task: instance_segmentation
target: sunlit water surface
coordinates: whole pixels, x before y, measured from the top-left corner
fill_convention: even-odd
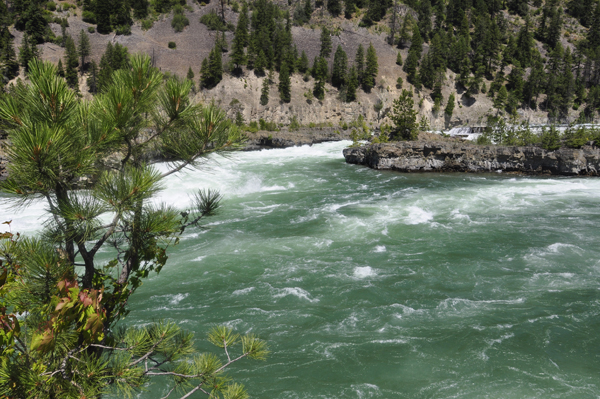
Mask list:
[[[377,171],[345,163],[341,151],[348,142],[235,154],[230,158],[213,158],[202,171],[190,171],[169,179],[160,200],[183,207],[188,203],[188,194],[199,188],[219,188],[225,197],[221,214],[206,221],[207,230],[188,230],[161,274],[150,278],[132,299],[128,324],[140,325],[158,319],[171,319],[202,338],[212,324],[226,324],[243,333],[255,333],[268,341],[272,353],[266,362],[247,361],[236,366],[229,374],[244,383],[253,398],[600,398],[600,179],[515,177],[499,174],[401,174]],[[39,226],[43,206],[37,204],[20,214],[0,205],[0,219],[13,219],[14,231],[34,232]],[[159,384],[139,397],[158,398],[167,391]],[[204,341],[197,342],[202,349],[211,349]]]

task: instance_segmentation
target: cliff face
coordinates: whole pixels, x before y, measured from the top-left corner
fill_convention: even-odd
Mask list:
[[[536,147],[520,147],[480,146],[466,143],[440,142],[399,142],[386,144],[375,144],[357,148],[349,148],[342,151],[347,163],[364,165],[375,169],[386,170],[394,170],[404,172],[491,172],[499,171],[529,174],[577,175],[600,176],[600,148],[586,146],[580,149],[561,148],[555,151],[549,151]]]

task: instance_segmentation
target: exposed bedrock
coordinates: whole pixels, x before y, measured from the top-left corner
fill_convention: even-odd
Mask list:
[[[345,149],[343,153],[347,163],[364,165],[377,170],[393,170],[403,172],[494,172],[498,171],[528,174],[577,175],[596,176],[600,175],[600,149],[592,146],[585,146],[580,149],[562,148],[555,151],[548,151],[538,147],[479,146],[474,144],[451,142],[436,143],[416,141],[366,145],[362,147]]]

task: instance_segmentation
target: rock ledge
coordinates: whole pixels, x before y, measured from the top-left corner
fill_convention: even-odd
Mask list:
[[[476,173],[497,171],[539,175],[600,176],[600,147],[585,146],[580,149],[562,148],[555,151],[548,151],[538,147],[481,146],[462,142],[430,142],[416,141],[366,145],[362,147],[344,149],[343,154],[347,163],[364,165],[377,170],[393,170],[403,172],[469,172]]]

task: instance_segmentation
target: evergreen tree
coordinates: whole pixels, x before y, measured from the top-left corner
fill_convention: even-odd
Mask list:
[[[261,91],[260,104],[264,106],[268,104],[269,98],[269,92],[270,88],[269,85],[269,81],[268,77],[263,79],[262,87]]]
[[[396,63],[397,65],[402,66],[403,62],[401,53],[399,51],[397,54]]]
[[[391,115],[391,119],[394,124],[394,129],[391,135],[393,139],[408,140],[415,140],[418,136],[417,111],[414,110],[414,102],[412,93],[407,90],[403,90],[399,98],[394,101]]]
[[[346,102],[352,102],[356,100],[356,91],[359,85],[357,71],[355,66],[353,65],[350,69],[348,76],[348,80],[346,88]]]
[[[35,59],[39,58],[39,52],[36,45],[35,41],[31,40],[27,32],[25,32],[22,39],[21,46],[19,49],[19,61],[22,67],[25,68],[25,72],[28,73],[29,71],[30,62]]]
[[[208,62],[208,58],[204,58],[201,64],[200,75],[200,88],[206,87],[205,86],[205,82],[209,80],[210,78],[210,74]]]
[[[247,60],[244,48],[247,38],[247,26],[245,31],[242,22],[242,17],[240,16],[237,27],[235,32],[233,41],[232,46],[232,53],[229,59],[235,64],[238,69],[243,65],[247,64]]]
[[[340,15],[342,11],[342,7],[341,0],[327,0],[327,10],[329,11],[332,16],[336,17]]]
[[[494,107],[499,110],[501,110],[505,107],[508,97],[508,93],[506,87],[507,86],[502,86],[499,90],[494,101]]]
[[[424,41],[428,43],[432,27],[431,19],[432,13],[431,4],[429,0],[421,0],[418,12],[419,16],[418,28],[421,36]]]
[[[307,56],[304,50],[303,49],[302,54],[298,62],[298,68],[299,72],[304,73],[306,73],[308,71],[309,67],[309,61]]]
[[[134,17],[134,18],[139,19],[143,19],[147,17],[148,15],[148,8],[149,4],[148,0],[131,0],[131,4],[133,9]]]
[[[400,30],[399,35],[398,47],[403,48],[407,47],[408,43],[411,39],[411,34],[409,33],[413,30],[414,22],[410,14],[407,14],[404,19]]]
[[[313,11],[311,0],[305,0],[304,7],[304,12],[308,22],[308,19],[309,21],[312,15]]]
[[[186,77],[188,80],[193,81],[195,76],[195,75],[191,67],[191,65],[188,69],[188,71]]]
[[[366,64],[363,81],[363,87],[366,92],[370,91],[372,87],[374,87],[376,83],[376,79],[378,72],[378,60],[376,52],[371,43],[368,49],[367,48]]]
[[[345,0],[344,3],[344,15],[346,19],[351,19],[353,14],[355,10],[355,0]]]
[[[321,31],[321,46],[319,56],[320,57],[327,59],[330,57],[332,49],[332,42],[330,33],[327,27],[323,27]]]
[[[242,8],[238,21],[235,32],[235,37],[243,43],[243,47],[247,47],[249,43],[249,34],[248,30],[249,28],[248,9],[248,4],[244,1]]]
[[[57,65],[57,72],[58,76],[62,77],[66,76],[65,75],[63,66],[62,61],[60,58]]]
[[[11,80],[19,74],[19,64],[13,44],[13,38],[8,29],[8,26],[1,29],[0,42],[0,70],[3,77],[7,80]]]
[[[257,76],[264,76],[265,72],[264,73],[266,66],[267,68],[267,61],[264,53],[262,49],[259,52],[254,64],[254,71]]]
[[[283,102],[288,103],[291,101],[291,82],[288,65],[284,62],[281,67],[279,74],[279,83],[278,87],[280,96],[280,98]]]
[[[338,45],[334,57],[332,76],[332,85],[339,88],[346,83],[347,63],[347,56],[346,52],[342,49],[341,45]]]
[[[102,34],[107,34],[112,31],[111,20],[111,4],[110,0],[95,0],[95,12],[97,27],[97,31]]]
[[[78,79],[77,68],[79,65],[79,61],[75,43],[71,36],[67,36],[65,50],[66,50],[65,61],[65,78],[70,87],[77,90],[78,86]]]
[[[355,58],[354,64],[355,62],[356,69],[359,85],[361,84],[363,80],[364,68],[364,49],[362,45],[363,44],[359,44]]]
[[[453,93],[449,96],[447,104],[444,111],[445,114],[450,120],[452,117],[455,106],[456,99],[455,98],[455,94]]]
[[[78,46],[78,51],[79,55],[81,58],[81,68],[82,74],[85,67],[85,58],[90,55],[91,51],[91,47],[88,35],[87,35],[83,29],[80,32],[80,34]]]
[[[526,68],[530,65],[533,52],[534,43],[531,22],[531,21],[528,15],[525,20],[525,23],[520,30],[518,36],[516,44],[517,49],[515,56],[519,61],[521,65]]]
[[[317,60],[315,71],[315,85],[313,91],[314,96],[320,100],[324,100],[325,90],[325,84],[328,77],[328,67],[326,59],[320,56]]]
[[[97,93],[98,91],[98,68],[94,60],[90,63],[89,74],[87,81],[88,91],[93,94]]]

